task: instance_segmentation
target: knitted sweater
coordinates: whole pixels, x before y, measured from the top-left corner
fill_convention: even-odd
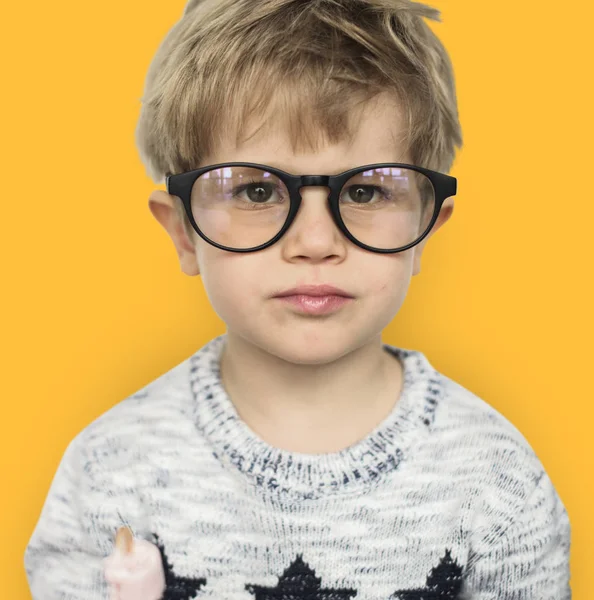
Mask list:
[[[113,551],[115,529],[125,524],[160,548],[167,584],[164,600],[203,598],[222,600],[454,600],[570,600],[570,526],[567,511],[537,456],[520,432],[493,407],[433,368],[422,352],[383,345],[403,362],[403,390],[391,413],[366,437],[337,453],[307,454],[287,451],[265,443],[240,418],[220,379],[219,362],[226,334],[216,338],[138,392],[115,405],[76,435],[66,448],[25,553],[25,568],[33,600],[108,600],[101,560]]]

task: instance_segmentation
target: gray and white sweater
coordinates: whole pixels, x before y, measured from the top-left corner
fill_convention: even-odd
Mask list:
[[[220,380],[219,361],[226,335],[214,338],[188,358],[93,421],[68,443],[25,552],[25,568],[33,600],[108,600],[108,589],[102,573],[102,559],[112,552],[115,532],[120,525],[130,525],[135,535],[153,541],[161,551],[168,586],[162,600],[201,598],[220,600],[462,600],[570,600],[570,525],[567,511],[536,454],[520,432],[493,407],[433,368],[422,352],[383,344],[404,363],[403,390],[391,413],[368,436],[342,451],[328,454],[304,454],[279,449],[263,441],[241,420]]]

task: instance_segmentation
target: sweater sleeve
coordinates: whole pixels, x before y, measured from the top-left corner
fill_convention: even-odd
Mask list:
[[[570,550],[571,532],[568,514],[548,475],[543,472],[534,490],[527,499],[522,509],[511,524],[497,540],[492,543],[488,551],[477,557],[465,577],[467,591],[474,600],[518,600],[526,598],[537,598],[541,600],[571,600],[570,573]]]
[[[104,579],[102,561],[105,552],[98,543],[97,526],[84,508],[93,492],[92,470],[89,462],[85,460],[84,449],[81,445],[80,433],[67,446],[51,484],[39,518],[25,551],[24,564],[30,590],[33,600],[107,600],[109,591]]]

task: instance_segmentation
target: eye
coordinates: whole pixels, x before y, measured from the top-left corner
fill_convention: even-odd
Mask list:
[[[275,192],[279,192],[278,186],[271,182],[253,181],[237,186],[232,192],[234,197],[240,197],[245,191],[245,197],[241,198],[243,200],[247,200],[252,203],[261,204],[266,203],[271,198]],[[278,199],[282,202],[282,196]]]
[[[345,190],[349,200],[351,200],[357,204],[368,204],[374,199],[377,201],[388,197],[385,189],[379,186],[359,184],[355,184],[350,186]]]
[[[251,201],[259,203],[267,201],[271,196],[275,188],[269,183],[258,182],[260,183],[251,183],[246,186],[245,191],[247,192],[247,196]]]

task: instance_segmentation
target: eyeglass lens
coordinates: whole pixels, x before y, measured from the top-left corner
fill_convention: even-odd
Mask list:
[[[211,170],[202,174],[194,183],[191,194],[192,215],[201,231],[215,243],[235,249],[247,249],[265,244],[277,235],[286,221],[290,206],[289,190],[278,176],[263,170],[241,166],[230,166]],[[396,167],[383,167],[357,173],[344,184],[339,194],[339,212],[346,227],[353,237],[371,247],[384,250],[396,249],[416,241],[426,230],[433,215],[435,204],[435,193],[431,181],[423,174],[411,169]]]

